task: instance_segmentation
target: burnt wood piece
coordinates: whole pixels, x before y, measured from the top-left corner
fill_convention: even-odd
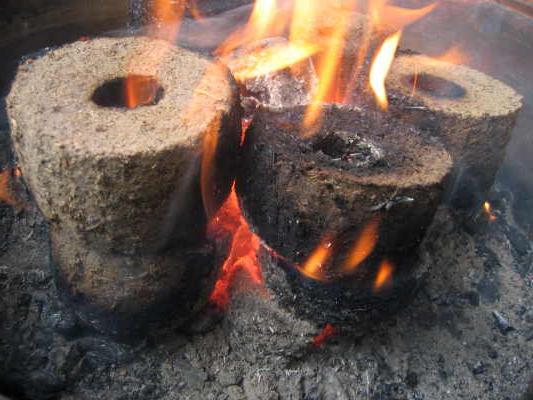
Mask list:
[[[522,106],[521,96],[507,85],[480,72],[464,66],[444,62],[421,55],[403,55],[396,58],[392,66],[387,81],[388,88],[401,94],[400,99],[396,102],[392,99],[391,111],[400,118],[439,138],[450,153],[454,162],[453,180],[451,180],[450,193],[452,203],[460,208],[478,207],[485,198],[494,181],[495,176],[505,156],[505,150],[518,114]]]
[[[215,209],[225,199],[233,180],[240,137],[241,112],[236,84],[226,68],[212,63],[191,52],[175,47],[163,41],[144,38],[103,38],[70,44],[21,65],[7,101],[14,146],[25,178],[39,207],[50,224],[55,259],[72,292],[83,295],[102,308],[115,309],[118,304],[129,310],[128,301],[133,301],[132,309],[148,305],[160,289],[176,289],[176,281],[189,267],[180,255],[197,249],[205,244],[204,232],[206,221],[200,185],[200,167],[205,135],[210,135],[214,148],[211,183],[204,193]],[[153,65],[147,57],[154,53],[163,55],[152,80],[155,95],[152,104],[130,109],[125,108],[121,82],[126,75],[149,76],[154,74]],[[178,255],[168,251],[157,255],[163,242],[162,232],[171,237],[171,243],[165,247],[179,248]],[[138,296],[137,286],[147,283],[146,295]],[[155,275],[170,277],[154,284],[148,282]],[[179,285],[196,285],[179,279]],[[67,236],[72,236],[72,244],[66,245]],[[215,270],[214,263],[208,263],[207,269]],[[106,255],[110,256],[110,264],[105,265]],[[145,275],[142,279],[130,279]]]
[[[426,142],[418,130],[378,112],[327,105],[323,109],[322,126],[314,136],[306,139],[301,137],[301,120],[305,108],[259,111],[249,129],[243,149],[243,166],[238,177],[237,188],[245,215],[258,235],[277,253],[291,263],[302,266],[315,248],[328,236],[332,254],[323,267],[328,272],[321,277],[325,281],[349,280],[362,296],[373,291],[378,266],[386,259],[396,265],[395,276],[409,276],[415,264],[410,262],[440,202],[446,178],[451,168],[451,158],[439,144]],[[359,236],[368,224],[374,224],[375,246],[368,256],[355,263],[349,262]]]

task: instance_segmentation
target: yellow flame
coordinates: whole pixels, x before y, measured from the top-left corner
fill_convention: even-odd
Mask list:
[[[266,75],[291,66],[303,60],[308,58],[317,51],[317,47],[310,44],[300,43],[285,43],[283,44],[275,45],[255,51],[233,60],[227,60],[228,65],[232,71],[235,78],[239,81],[241,81],[255,77]]]
[[[399,31],[385,39],[376,56],[372,64],[370,71],[370,86],[374,93],[377,103],[383,110],[387,110],[388,104],[387,95],[385,87],[385,80],[390,68],[401,37],[401,31]]]
[[[314,134],[318,128],[316,125],[321,117],[322,104],[327,101],[336,101],[335,94],[336,90],[335,83],[338,72],[341,65],[342,58],[345,45],[345,41],[351,15],[349,12],[355,10],[355,1],[350,1],[346,3],[347,10],[339,16],[339,20],[337,25],[332,33],[331,39],[328,43],[328,47],[321,55],[318,66],[318,85],[315,91],[311,102],[306,111],[303,122],[303,127],[302,136],[309,136]]]

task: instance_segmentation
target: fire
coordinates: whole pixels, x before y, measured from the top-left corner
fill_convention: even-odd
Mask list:
[[[230,288],[233,280],[237,272],[242,269],[247,273],[252,283],[261,286],[263,285],[263,279],[257,255],[260,244],[260,240],[256,235],[252,233],[247,223],[242,214],[236,193],[234,183],[230,195],[210,223],[209,230],[212,234],[219,235],[232,235],[231,247],[229,254],[222,267],[221,275],[215,284],[214,289],[210,295],[210,302],[221,308],[225,308],[229,302],[230,298]]]
[[[335,329],[332,325],[328,323],[324,327],[313,339],[313,344],[315,347],[319,347],[323,345],[327,340],[336,335],[336,333]]]
[[[355,8],[355,2],[351,0],[347,6],[348,10],[341,15],[337,25],[331,35],[331,39],[328,47],[321,56],[319,61],[318,72],[319,79],[317,88],[313,96],[311,103],[308,108],[303,122],[304,136],[308,136],[316,132],[317,127],[313,127],[320,117],[321,106],[324,102],[331,101],[339,101],[335,85],[336,79],[341,63],[345,45],[345,39],[349,25],[351,13]]]
[[[491,223],[497,219],[496,215],[493,212],[491,204],[487,201],[486,200],[483,204],[483,210],[486,216]]]
[[[326,236],[310,255],[304,264],[300,269],[299,267],[300,272],[306,276],[315,280],[321,281],[326,280],[326,273],[325,268],[326,264],[332,253],[332,241],[330,236],[326,234]]]
[[[124,91],[124,99],[126,107],[132,109],[142,105],[150,104],[154,99],[157,89],[157,84],[158,68],[163,62],[169,50],[169,46],[146,47],[133,57],[125,80]],[[190,5],[190,0],[153,0],[151,13],[158,23],[153,26],[149,36],[158,37],[171,43],[176,40],[185,11]],[[146,73],[144,76],[131,72],[141,67]],[[155,86],[148,83],[148,80],[155,82]],[[195,3],[191,3],[194,10]]]
[[[374,291],[378,291],[388,286],[392,283],[392,277],[394,269],[393,263],[386,259],[381,262],[374,282]]]
[[[340,267],[328,264],[333,255],[334,245],[335,238],[330,234],[326,234],[317,247],[310,254],[303,265],[297,268],[302,274],[312,279],[325,282],[335,277],[341,277],[351,274],[362,262],[368,258],[373,251],[378,241],[378,232],[381,219],[379,215],[369,221],[359,232],[344,262]]]
[[[237,81],[242,81],[259,76],[267,75],[294,65],[316,53],[317,47],[310,44],[293,43],[275,45],[259,50],[233,60],[229,59],[226,61]]]
[[[376,217],[371,219],[369,223],[361,230],[349,254],[342,267],[342,271],[346,273],[354,270],[372,253],[378,241],[378,233],[380,221],[380,217]]]
[[[369,80],[377,102],[380,107],[384,110],[386,110],[388,106],[387,96],[385,86],[385,80],[392,63],[397,48],[401,37],[401,30],[386,38],[378,52],[371,66]]]
[[[215,169],[215,160],[218,141],[218,135],[220,124],[220,118],[215,118],[209,125],[205,133],[203,138],[200,177],[202,200],[206,214],[209,218],[214,215],[217,209],[216,207],[214,195],[215,187],[214,181]]]
[[[21,176],[21,172],[19,168],[15,167],[16,168],[0,170],[0,201],[17,208],[21,208],[24,206],[22,201],[16,196],[12,189],[12,184],[13,180]]]

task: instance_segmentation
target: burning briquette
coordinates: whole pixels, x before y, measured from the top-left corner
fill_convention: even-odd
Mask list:
[[[243,165],[237,183],[243,209],[253,229],[274,252],[260,251],[266,284],[282,301],[288,300],[299,313],[318,323],[336,322],[349,323],[358,321],[357,310],[371,304],[384,293],[399,295],[417,279],[416,252],[440,202],[451,166],[451,157],[438,143],[427,141],[416,128],[376,111],[330,105],[322,107],[322,126],[312,137],[306,137],[301,122],[306,108],[264,109],[258,112],[248,131],[243,152]]]
[[[7,102],[14,143],[21,168],[39,207],[50,223],[52,254],[61,276],[73,293],[104,309],[130,313],[147,308],[172,292],[186,291],[190,297],[179,311],[186,314],[199,297],[207,298],[209,285],[203,282],[215,269],[210,246],[203,240],[206,221],[204,205],[213,212],[228,193],[232,182],[240,134],[241,112],[236,84],[226,68],[163,41],[144,38],[103,38],[69,44],[21,65]],[[158,53],[163,55],[155,68],[147,57]],[[208,142],[210,159],[199,159]],[[163,230],[163,222],[169,220],[169,212],[174,221],[170,228]],[[191,263],[190,254],[204,254]],[[170,244],[168,237],[161,237],[162,230],[172,236]],[[166,245],[165,253],[159,252],[162,243]],[[189,273],[192,263],[196,272]],[[200,184],[200,175],[206,179]]]

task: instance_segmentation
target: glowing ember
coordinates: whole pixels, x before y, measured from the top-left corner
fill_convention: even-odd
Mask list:
[[[400,30],[386,39],[378,51],[376,56],[372,64],[370,72],[370,85],[374,93],[378,105],[384,110],[386,110],[388,106],[387,96],[385,86],[385,81],[401,37],[401,32]]]
[[[251,232],[247,223],[242,215],[235,189],[234,183],[229,197],[217,213],[210,223],[209,230],[212,234],[219,235],[232,235],[232,239],[231,246],[228,258],[224,262],[220,278],[218,279],[210,296],[210,302],[223,309],[229,303],[230,297],[230,290],[232,282],[237,272],[242,269],[247,273],[252,283],[258,285],[263,285],[263,279],[257,255],[260,244],[259,238]]]
[[[315,347],[319,347],[323,345],[327,340],[336,335],[336,331],[332,325],[328,323],[324,327],[319,334],[314,337],[313,340],[313,344]]]
[[[497,218],[495,214],[493,212],[491,204],[487,201],[486,200],[483,204],[483,210],[488,220],[491,222],[495,221]]]
[[[378,272],[375,279],[374,286],[374,291],[378,291],[388,286],[392,283],[392,277],[394,269],[393,265],[388,259],[383,260],[378,269]]]
[[[317,247],[310,255],[302,267],[299,268],[300,272],[306,276],[313,279],[317,280],[322,281],[327,279],[325,268],[325,265],[331,255],[332,249],[332,244],[331,239],[328,234]]]
[[[342,272],[349,272],[355,269],[371,254],[378,241],[378,233],[380,221],[380,217],[376,217],[371,219],[369,223],[361,230],[342,268]]]

